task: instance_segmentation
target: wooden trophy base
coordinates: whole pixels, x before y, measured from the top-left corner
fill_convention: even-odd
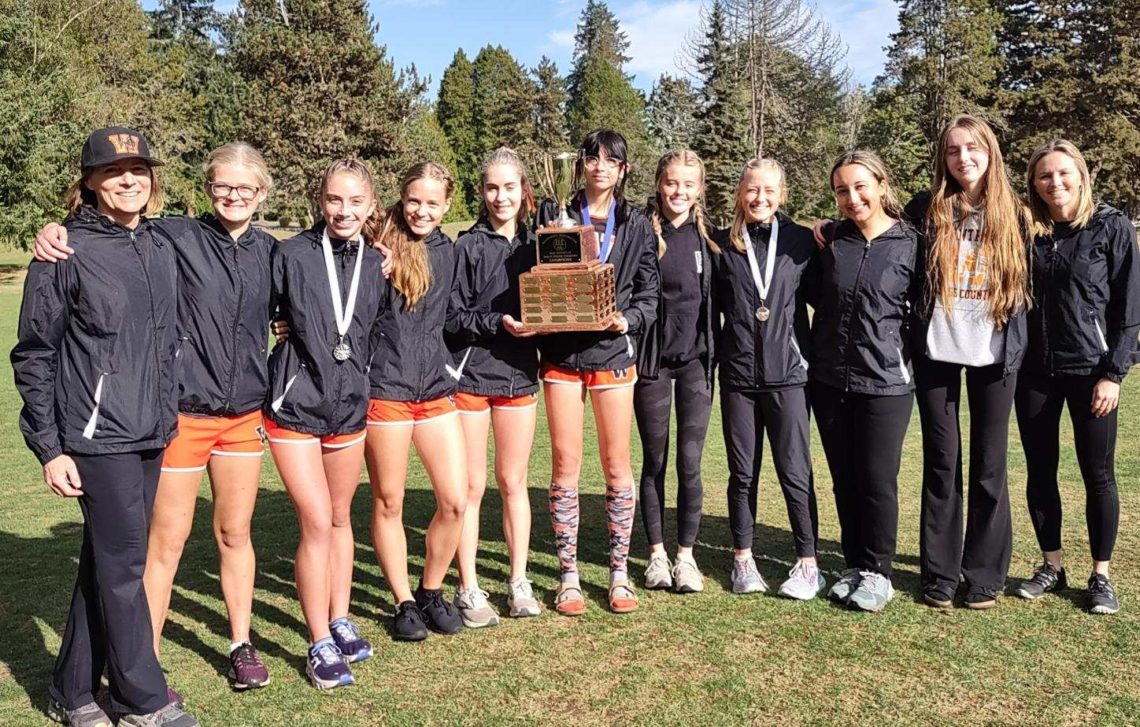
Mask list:
[[[609,327],[618,314],[615,302],[615,282],[613,265],[595,260],[576,265],[537,266],[529,272],[520,275],[520,287],[522,322],[526,328],[541,333],[600,331]]]

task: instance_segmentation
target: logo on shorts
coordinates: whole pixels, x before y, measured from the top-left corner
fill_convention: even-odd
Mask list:
[[[117,155],[134,155],[139,153],[139,137],[135,135],[122,133],[108,135],[108,141],[115,149]]]
[[[258,425],[255,429],[255,431],[259,437],[263,446],[268,444],[269,439],[268,438],[267,433],[262,425]]]
[[[629,377],[628,368],[622,368],[613,371],[614,378],[617,380],[624,380]]]

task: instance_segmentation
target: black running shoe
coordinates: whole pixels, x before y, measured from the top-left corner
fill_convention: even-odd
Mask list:
[[[1088,582],[1088,588],[1090,603],[1090,613],[1101,615],[1115,614],[1119,609],[1119,603],[1113,586],[1107,576],[1093,572]]]
[[[425,623],[433,631],[443,634],[454,634],[463,628],[463,622],[458,609],[444,598],[442,589],[426,590],[421,585],[414,593],[415,602],[424,616]]]
[[[427,638],[428,632],[425,622],[423,613],[414,601],[404,601],[397,605],[394,618],[393,633],[393,639],[401,641],[421,641]]]
[[[1023,582],[1015,592],[1016,595],[1024,599],[1035,600],[1049,593],[1063,590],[1068,587],[1066,575],[1064,568],[1058,570],[1048,563],[1044,563],[1035,570],[1031,579]]]

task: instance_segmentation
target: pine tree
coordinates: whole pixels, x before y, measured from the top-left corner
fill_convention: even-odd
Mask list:
[[[536,90],[525,68],[503,47],[488,45],[480,51],[472,65],[475,102],[474,117],[475,141],[474,146],[478,160],[498,146],[520,147],[528,141],[527,110]]]
[[[620,69],[631,59],[625,54],[629,47],[629,42],[626,35],[621,29],[616,17],[603,2],[596,0],[588,0],[587,5],[581,13],[575,36],[575,48],[572,68],[567,80],[567,90],[572,102],[580,95],[585,73],[590,61],[600,61]]]
[[[475,169],[476,148],[474,75],[472,65],[463,50],[459,49],[442,75],[436,109],[439,124],[451,148],[457,169],[455,171],[458,189],[452,207],[466,213],[476,208],[478,181]]]
[[[676,78],[666,74],[660,77],[649,95],[646,112],[646,127],[652,141],[658,149],[665,150],[688,148],[692,145],[696,130],[696,113],[699,99],[689,80],[682,78]]]
[[[559,74],[556,64],[545,55],[531,72],[535,88],[531,106],[531,143],[538,151],[548,153],[558,153],[569,146],[565,121],[565,109],[567,101],[565,81]]]

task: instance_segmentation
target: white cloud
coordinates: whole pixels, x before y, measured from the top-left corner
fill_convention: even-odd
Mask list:
[[[627,72],[645,75],[638,79],[638,85],[647,87],[663,73],[674,75],[682,74],[679,67],[680,55],[688,34],[699,25],[701,3],[694,0],[680,0],[662,3],[652,3],[641,0],[617,11],[621,26],[631,43],[627,53],[631,59],[626,66]]]
[[[895,0],[833,0],[822,4],[820,15],[837,31],[848,46],[847,64],[851,69],[855,81],[868,85],[882,72],[886,57],[884,49],[890,42],[889,35],[898,29],[897,18],[898,6]]]
[[[556,47],[569,49],[573,50],[575,38],[575,32],[572,30],[560,30],[550,32],[547,37],[550,42]]]

